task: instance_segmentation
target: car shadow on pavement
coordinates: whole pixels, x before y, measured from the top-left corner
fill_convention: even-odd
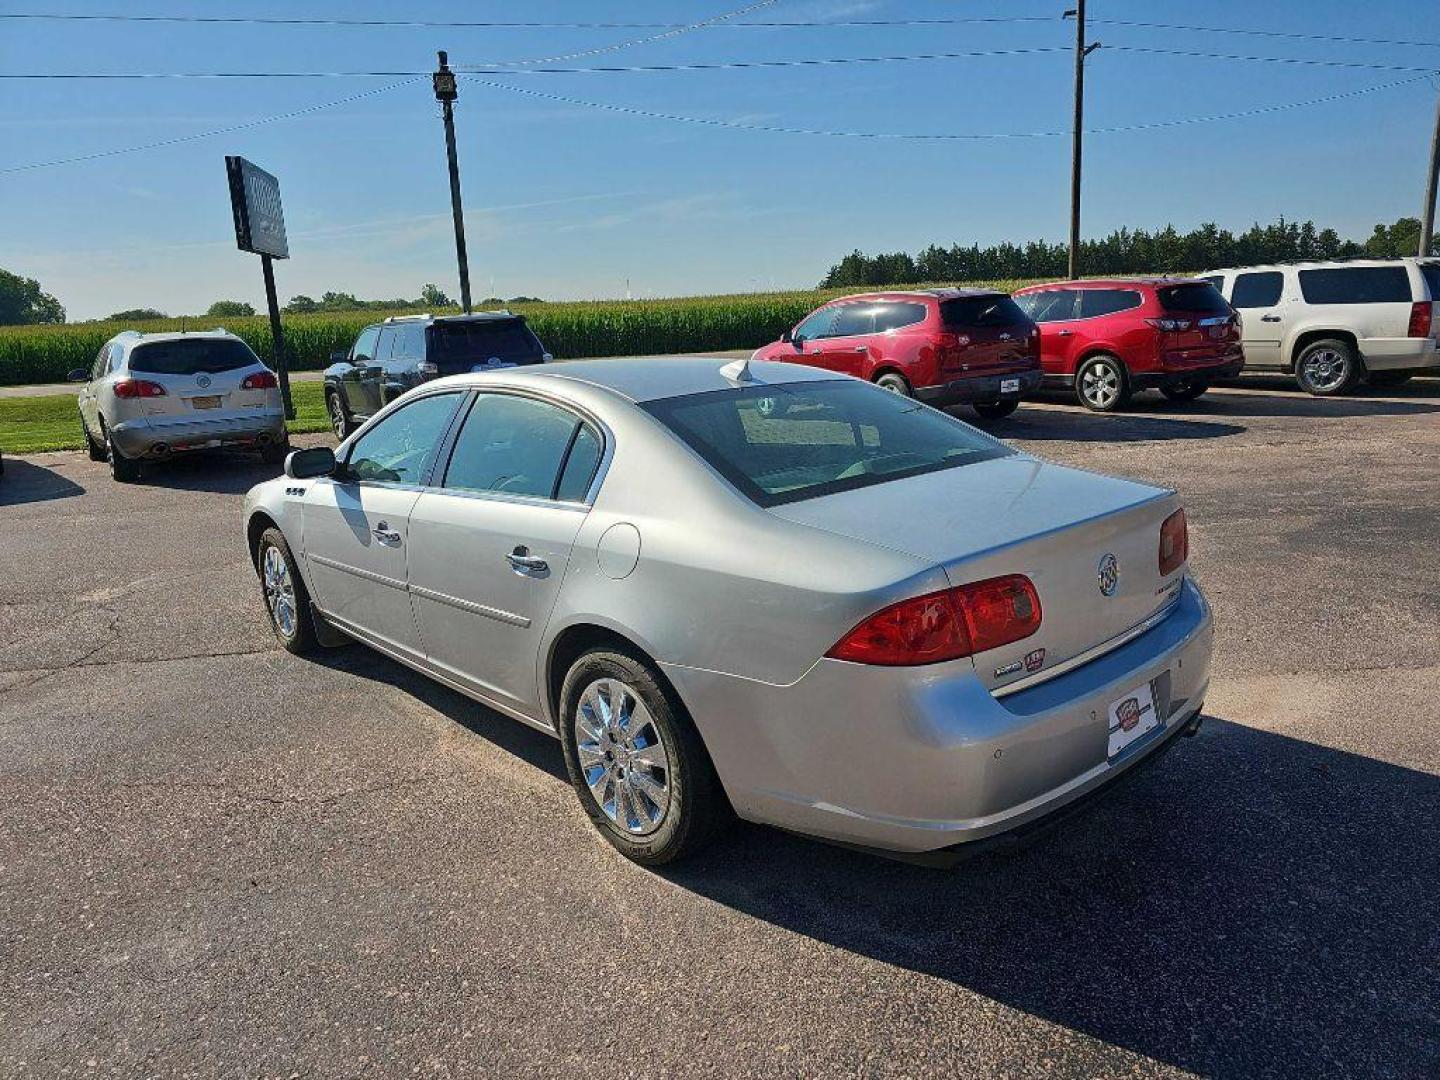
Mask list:
[[[142,466],[141,485],[182,490],[211,492],[223,494],[242,494],[257,483],[282,475],[281,465],[262,463],[257,455],[197,451],[183,454],[161,461],[146,461]]]
[[[666,879],[731,908],[841,949],[950,982],[1006,1006],[1171,1065],[1212,1075],[1436,1075],[1440,1067],[1440,968],[1435,963],[1440,912],[1440,850],[1433,827],[1440,818],[1440,777],[1211,718],[1198,735],[1096,806],[1012,854],[980,856],[948,872],[913,867],[751,826],[741,826],[717,848],[662,874]]]
[[[1374,416],[1401,416],[1440,413],[1440,403],[1425,400],[1432,395],[1405,395],[1406,400],[1398,400],[1399,391],[1389,392],[1383,397],[1373,395],[1332,398],[1293,394],[1284,395],[1236,389],[1222,394],[1208,394],[1190,405],[1177,407],[1186,412],[1216,417],[1271,417],[1344,418]],[[1162,400],[1152,403],[1168,412],[1178,411],[1176,406]],[[1136,403],[1140,408],[1151,403],[1142,400]]]
[[[4,462],[4,472],[0,476],[0,506],[21,504],[61,499],[83,494],[84,488],[55,471],[15,457],[5,457]]]
[[[1134,442],[1203,439],[1231,436],[1243,433],[1247,428],[1234,424],[1151,416],[1126,412],[1100,415],[1078,409],[1063,411],[1023,407],[1003,421],[983,421],[957,411],[956,416],[1002,439],[1081,442]]]

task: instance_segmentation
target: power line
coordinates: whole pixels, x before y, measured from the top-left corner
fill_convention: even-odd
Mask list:
[[[1122,45],[1104,45],[1104,51],[1206,59],[1359,69],[1400,72],[1437,73],[1438,68],[1428,67],[1382,64],[1368,62],[1326,59],[1245,55],[1241,54],[1227,54]]]
[[[534,98],[636,117],[762,133],[874,140],[925,141],[968,141],[1025,139],[1069,136],[1069,129],[1023,132],[955,133],[918,133],[872,132],[782,126],[669,113],[610,103],[599,102],[547,92],[466,74],[468,82]],[[1087,129],[1084,134],[1118,134],[1240,119],[1326,104],[1396,88],[1425,80],[1431,73],[1422,74],[1377,85],[1295,102],[1282,103],[1226,113]]]
[[[1283,31],[1276,31],[1237,27],[1211,27],[1116,19],[1088,19],[1090,23],[1123,27],[1251,36],[1332,43],[1425,47],[1440,48],[1440,42],[1306,33]]]

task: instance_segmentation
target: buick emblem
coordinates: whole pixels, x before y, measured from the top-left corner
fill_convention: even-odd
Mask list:
[[[1113,553],[1107,553],[1099,560],[1097,576],[1100,590],[1104,596],[1111,596],[1117,591],[1120,574],[1118,562]]]
[[[205,374],[200,374],[197,378],[197,385],[201,388],[208,388],[211,384],[211,378]]]

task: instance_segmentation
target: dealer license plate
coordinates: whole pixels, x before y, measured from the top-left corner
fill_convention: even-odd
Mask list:
[[[1000,385],[1000,393],[1004,394],[1020,392],[1020,379],[1002,379]]]
[[[212,409],[219,408],[221,403],[221,396],[217,395],[199,396],[190,398],[191,403],[194,408],[201,409]]]
[[[1113,758],[1131,744],[1159,726],[1160,720],[1151,684],[1147,682],[1134,689],[1111,704],[1108,710],[1109,735],[1108,740],[1108,758]]]

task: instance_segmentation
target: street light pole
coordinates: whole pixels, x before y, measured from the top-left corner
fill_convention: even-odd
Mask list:
[[[1077,8],[1064,12],[1063,18],[1075,17],[1076,24],[1073,131],[1072,146],[1071,209],[1068,273],[1070,280],[1079,276],[1080,217],[1085,59],[1091,52],[1100,47],[1100,43],[1085,44],[1085,0],[1076,0]]]
[[[434,96],[442,104],[459,277],[463,310],[467,314],[471,314],[472,306],[468,262],[464,226],[453,114],[453,104],[458,96],[457,79],[448,66],[447,51],[438,51],[438,69],[433,75]]]
[[[1437,97],[1436,121],[1432,141],[1426,193],[1422,213],[1419,249],[1418,253],[1420,257],[1430,256],[1433,245],[1437,190],[1440,185],[1440,97]]]

